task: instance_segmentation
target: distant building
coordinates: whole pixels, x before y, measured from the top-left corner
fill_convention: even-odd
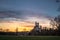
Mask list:
[[[34,27],[31,31],[30,34],[35,35],[39,35],[41,31],[41,25],[40,27],[38,22],[35,22],[35,26]]]
[[[38,22],[35,22],[34,31],[42,32],[41,31],[41,27],[40,27]]]

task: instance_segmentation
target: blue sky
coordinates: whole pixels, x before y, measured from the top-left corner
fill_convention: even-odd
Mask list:
[[[56,0],[0,0],[0,15],[3,15],[1,16],[0,17],[18,17],[31,16],[29,15],[35,16],[35,15],[39,16],[42,15],[54,17],[58,15],[59,15],[60,12],[57,11],[57,9],[59,5],[59,3],[56,3]],[[11,11],[12,11],[12,12],[11,13]],[[7,13],[8,12],[10,13]],[[33,14],[34,15],[32,15],[32,14]]]
[[[54,18],[55,16],[60,15],[60,12],[56,10],[58,10],[58,7],[60,5],[60,3],[57,3],[56,0],[0,0],[0,27],[2,27],[2,28],[8,28],[9,25],[10,30],[12,28],[14,29],[15,27],[20,27],[21,26],[21,27],[26,27],[24,25],[28,26],[27,25],[30,26],[30,25],[34,24],[35,21],[36,21],[40,23],[40,25],[42,25],[43,27],[52,27],[50,26],[50,19],[49,18],[51,18],[51,17]],[[19,20],[16,22],[16,20]],[[21,26],[21,23],[23,26]],[[28,23],[26,24],[26,23]],[[12,24],[11,24],[12,23]],[[8,24],[8,25],[7,25]]]

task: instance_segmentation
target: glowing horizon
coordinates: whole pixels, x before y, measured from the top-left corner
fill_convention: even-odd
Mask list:
[[[18,31],[21,31],[19,32],[24,31],[30,31],[34,28],[35,24],[34,25],[35,21],[39,22],[39,26],[40,25],[43,27],[51,28],[50,25],[50,20],[46,19],[48,18],[40,17],[42,18],[36,17],[27,17],[29,18],[25,17],[27,18],[24,20],[13,18],[5,18],[5,20],[1,20],[0,23],[0,28],[1,28],[6,31],[6,29],[10,29],[8,30],[11,31],[16,32],[16,28],[18,28]]]

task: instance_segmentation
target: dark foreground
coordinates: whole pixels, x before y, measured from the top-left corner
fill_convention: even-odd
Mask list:
[[[0,40],[60,40],[60,37],[58,36],[10,36],[6,35],[4,36],[0,35]]]

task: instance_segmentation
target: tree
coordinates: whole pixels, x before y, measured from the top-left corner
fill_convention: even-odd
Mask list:
[[[58,30],[58,34],[60,35],[60,15],[59,15],[53,19],[55,20],[53,21],[56,21]]]
[[[57,11],[59,11],[60,13],[60,0],[56,0],[57,4],[58,2],[58,7]]]
[[[51,19],[49,19],[50,21],[50,25],[53,29],[57,28],[57,24],[55,20],[54,21],[55,18]]]
[[[18,28],[16,28],[16,35],[18,35]]]
[[[57,24],[58,27],[60,24],[60,15],[58,15],[58,16],[54,18],[54,20]]]
[[[60,2],[60,0],[56,0],[56,2]]]

